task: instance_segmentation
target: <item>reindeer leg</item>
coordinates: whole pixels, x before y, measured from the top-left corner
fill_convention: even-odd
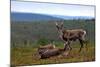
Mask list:
[[[64,45],[64,50],[68,49],[67,48],[71,51],[72,49],[70,45],[70,41],[67,41]]]
[[[83,40],[84,46],[86,51],[88,51],[88,44],[89,42],[85,40]]]
[[[83,40],[79,39],[80,44],[81,46],[79,51],[80,53],[83,47]]]
[[[67,48],[68,44],[68,42],[65,42],[64,45],[64,52]]]
[[[72,49],[71,45],[70,47],[71,41],[68,41],[68,45],[70,52]]]
[[[67,41],[64,45],[64,51],[66,51],[67,47],[68,49],[68,51],[67,52],[64,52],[63,56],[67,56],[72,49],[70,46],[70,41]]]

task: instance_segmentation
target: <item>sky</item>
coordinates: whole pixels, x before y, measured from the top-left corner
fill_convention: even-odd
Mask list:
[[[95,5],[95,0],[13,0],[16,1],[32,1],[45,2],[52,2],[55,3],[53,2],[58,3],[64,3],[77,4],[90,5]]]
[[[32,2],[27,2],[15,1],[11,1],[11,12],[15,12],[30,13],[38,13],[42,14],[57,15],[72,16],[89,16],[94,17],[95,15],[95,6],[91,5],[93,6],[89,6],[77,5],[61,4],[47,3]]]

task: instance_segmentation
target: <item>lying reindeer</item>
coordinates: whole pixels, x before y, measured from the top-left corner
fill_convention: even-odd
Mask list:
[[[64,49],[59,48],[56,48],[52,49],[47,49],[43,51],[45,52],[43,52],[40,54],[39,54],[41,57],[41,59],[49,58],[50,57],[59,55],[63,53],[64,51]]]
[[[64,49],[65,51],[67,47],[69,50],[73,50],[72,49],[70,45],[71,42],[74,41],[79,40],[81,46],[79,52],[80,52],[83,47],[83,44],[85,40],[86,31],[82,29],[73,29],[71,30],[63,29],[63,23],[62,21],[61,25],[57,25],[59,24],[56,22],[56,26],[58,30],[59,36],[65,43],[64,44],[65,48]]]
[[[38,48],[38,52],[41,60],[42,59],[49,58],[50,57],[59,55],[63,55],[63,53],[67,50],[63,50],[67,47],[62,48],[58,48],[51,44],[44,46]],[[52,47],[52,48],[51,49],[51,47]]]

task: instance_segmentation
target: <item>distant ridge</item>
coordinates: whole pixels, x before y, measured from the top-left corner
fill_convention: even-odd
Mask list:
[[[11,13],[11,20],[14,21],[35,21],[48,20],[62,20],[62,18],[60,18],[48,15],[41,14],[29,13]]]
[[[12,13],[11,14],[11,20],[14,21],[43,21],[47,20],[45,21],[52,20],[63,20],[76,19],[93,19],[93,17],[85,16],[69,16],[55,15],[49,15],[43,14],[29,13],[22,13],[14,12]]]
[[[65,16],[59,15],[55,15],[55,17],[61,18],[66,20],[71,19],[93,19],[95,17],[85,16]]]

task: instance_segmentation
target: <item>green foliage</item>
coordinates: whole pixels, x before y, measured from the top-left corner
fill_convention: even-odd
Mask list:
[[[50,41],[54,40],[52,41],[58,42],[62,42],[60,38],[58,38],[59,34],[58,35],[57,29],[55,25],[54,21],[50,20],[52,21],[40,21],[34,22],[36,21],[30,22],[26,22],[22,21],[24,22],[20,22],[16,21],[18,22],[12,21],[11,24],[11,44],[12,44],[11,46],[15,47],[30,46],[38,46],[37,41],[43,39],[44,43],[42,44],[46,44],[44,38],[47,39],[47,43],[49,39],[49,41]],[[85,19],[81,20],[79,19],[77,20],[64,20],[64,28],[67,29],[82,29],[86,30],[87,34],[86,33],[86,38],[89,42],[93,43],[91,42],[95,42],[95,21],[91,19],[92,20],[83,20]],[[58,23],[60,23],[59,21]],[[39,44],[41,44],[40,42]]]
[[[42,45],[43,46],[48,44],[49,43],[50,43],[48,39],[42,38],[43,39],[39,39],[37,42],[38,45]]]

